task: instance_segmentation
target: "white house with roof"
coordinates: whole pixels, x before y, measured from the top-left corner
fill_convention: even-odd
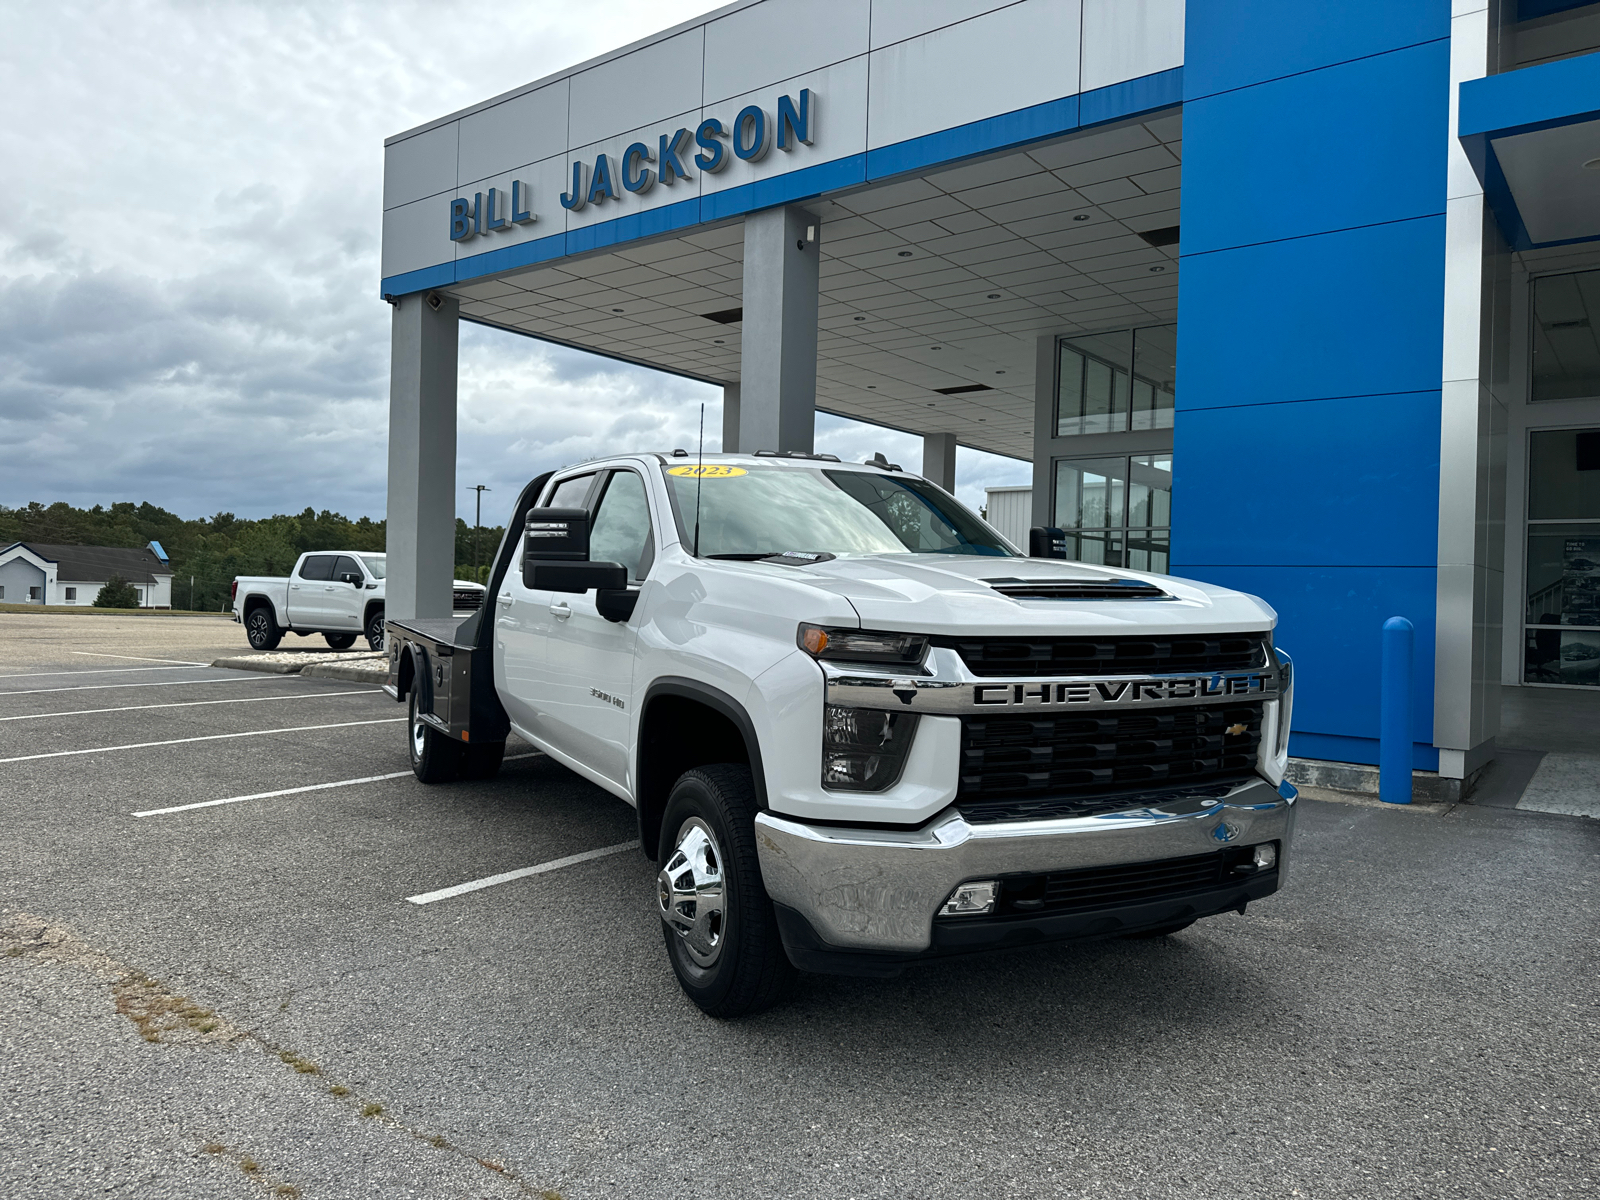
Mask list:
[[[168,558],[158,541],[138,549],[111,547],[59,545],[19,541],[0,549],[0,603],[79,606],[92,606],[100,590],[115,574],[134,587],[141,608],[170,608],[172,575]]]

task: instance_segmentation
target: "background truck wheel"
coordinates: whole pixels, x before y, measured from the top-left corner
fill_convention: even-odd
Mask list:
[[[500,769],[505,750],[505,742],[487,742],[459,746],[459,770],[462,778],[470,780],[486,780],[494,778]]]
[[[1137,940],[1152,939],[1167,936],[1187,928],[1195,922],[1191,920],[1166,925],[1121,935],[1128,940]]]
[[[425,784],[447,783],[457,777],[460,746],[421,720],[418,708],[418,689],[414,686],[410,692],[408,712],[408,742],[411,766],[416,777]]]
[[[385,622],[383,609],[378,609],[370,616],[365,627],[364,635],[371,650],[380,651],[385,650]]]
[[[270,651],[276,648],[282,640],[283,631],[276,623],[270,609],[263,604],[249,611],[244,621],[247,638],[251,647],[259,651]]]
[[[334,650],[347,650],[354,644],[356,637],[354,633],[334,634],[323,634],[327,644]]]
[[[667,800],[662,826],[658,901],[668,955],[685,994],[710,1017],[731,1018],[760,1012],[783,999],[792,987],[796,974],[783,949],[773,909],[760,876],[753,822],[758,806],[750,772],[745,766],[723,764],[694,769],[680,777]]]

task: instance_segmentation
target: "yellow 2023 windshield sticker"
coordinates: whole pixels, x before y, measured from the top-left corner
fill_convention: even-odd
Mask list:
[[[712,464],[700,466],[692,465],[677,466],[668,469],[667,474],[674,476],[705,479],[710,478],[729,478],[748,474],[746,469],[734,466]]]

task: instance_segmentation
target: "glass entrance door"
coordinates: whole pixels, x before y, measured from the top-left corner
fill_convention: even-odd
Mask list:
[[[1527,565],[1524,616],[1524,683],[1561,686],[1600,687],[1600,428],[1534,431],[1529,434]]]

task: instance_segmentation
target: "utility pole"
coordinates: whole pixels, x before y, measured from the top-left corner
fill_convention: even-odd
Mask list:
[[[481,528],[481,498],[484,491],[493,490],[481,484],[467,488],[476,492],[476,505],[473,546],[474,550],[474,582],[483,582],[478,578],[479,572],[479,536]]]

